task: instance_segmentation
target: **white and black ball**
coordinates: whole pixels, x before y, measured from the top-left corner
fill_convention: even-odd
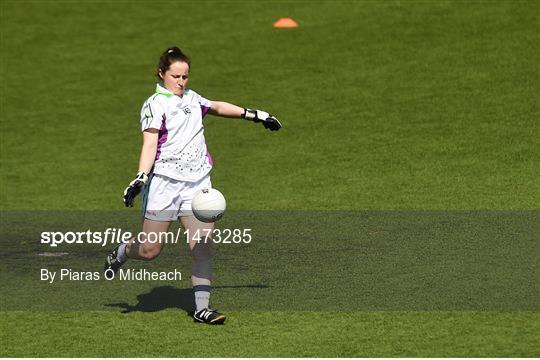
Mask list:
[[[226,209],[226,201],[222,193],[216,189],[212,188],[207,189],[202,189],[196,193],[192,200],[192,210],[195,217],[202,222],[210,223],[219,220],[223,215]]]

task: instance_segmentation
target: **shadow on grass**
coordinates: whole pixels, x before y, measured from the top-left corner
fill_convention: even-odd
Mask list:
[[[127,303],[117,303],[105,304],[105,306],[112,307],[117,307],[122,309],[121,313],[142,312],[154,312],[172,308],[176,308],[184,310],[189,314],[192,314],[195,308],[194,295],[192,288],[182,289],[176,288],[172,286],[163,286],[154,288],[148,293],[137,295],[138,304],[134,305],[131,305]],[[259,289],[268,288],[268,285],[253,284],[255,285],[247,285],[215,286],[211,289],[240,288],[250,288]]]

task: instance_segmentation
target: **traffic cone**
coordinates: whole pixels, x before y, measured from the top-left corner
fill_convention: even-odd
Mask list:
[[[291,28],[298,27],[298,23],[291,18],[281,18],[272,25],[276,28]]]

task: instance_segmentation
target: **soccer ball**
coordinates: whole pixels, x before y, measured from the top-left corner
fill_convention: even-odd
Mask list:
[[[192,200],[192,210],[196,218],[202,222],[209,223],[219,220],[224,214],[226,207],[226,201],[221,192],[213,188],[203,189],[196,193]]]

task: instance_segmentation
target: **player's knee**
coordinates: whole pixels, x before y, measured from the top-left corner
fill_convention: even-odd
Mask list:
[[[149,247],[141,247],[139,254],[144,260],[152,260],[159,256],[161,250],[160,247],[153,246],[153,247],[147,246]]]

